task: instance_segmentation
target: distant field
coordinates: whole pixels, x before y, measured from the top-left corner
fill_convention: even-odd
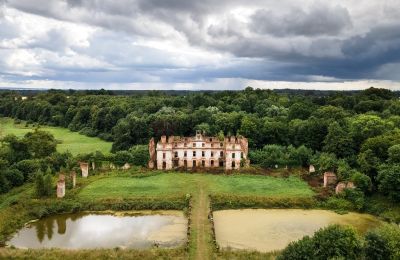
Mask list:
[[[80,192],[79,196],[83,198],[103,198],[108,197],[113,198],[118,197],[141,196],[157,196],[192,193],[199,185],[210,191],[210,193],[227,193],[237,195],[249,195],[279,197],[309,197],[314,194],[307,184],[303,181],[296,177],[284,178],[278,178],[266,176],[240,175],[228,176],[222,175],[200,174],[170,173],[163,173],[158,175],[138,178],[134,177],[110,177],[97,180],[91,183]]]
[[[98,151],[105,153],[110,153],[112,143],[104,141],[98,138],[88,137],[64,128],[57,127],[41,126],[40,129],[49,132],[54,135],[57,140],[61,142],[57,146],[57,150],[60,152],[64,152],[68,151],[75,155],[82,153],[88,153]],[[14,120],[9,118],[0,118],[0,137],[9,134],[13,134],[19,137],[23,137],[26,133],[33,130],[33,127],[25,127],[25,123],[18,124],[14,124]]]

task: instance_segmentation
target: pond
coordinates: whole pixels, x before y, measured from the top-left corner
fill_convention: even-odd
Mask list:
[[[113,213],[109,212],[65,214],[51,216],[28,224],[16,234],[7,244],[20,248],[57,248],[72,249],[95,248],[148,248],[153,246],[164,247],[176,247],[184,244],[187,239],[187,221],[182,212],[176,211],[159,211],[155,212],[123,212]]]
[[[266,252],[283,249],[292,241],[300,239],[306,235],[311,235],[320,228],[333,224],[348,225],[352,226],[361,234],[365,233],[368,229],[376,227],[382,222],[371,215],[365,214],[351,213],[340,215],[332,211],[324,210],[281,209],[245,209],[243,210],[227,210],[217,211],[213,212],[216,237],[217,242],[220,247],[224,248],[256,250],[262,252]]]

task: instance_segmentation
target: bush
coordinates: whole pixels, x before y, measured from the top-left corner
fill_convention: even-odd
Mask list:
[[[5,193],[9,191],[10,189],[10,184],[6,177],[5,177],[4,173],[0,171],[0,194],[3,193]]]
[[[116,152],[112,159],[114,160],[112,161],[115,165],[120,167],[124,165],[126,163],[132,163],[133,159],[133,158],[130,152],[126,151],[120,151]]]
[[[365,193],[371,191],[372,184],[371,182],[371,178],[368,176],[359,172],[355,172],[351,177],[351,179],[354,183],[356,187]]]
[[[340,211],[344,211],[344,212],[353,210],[353,204],[349,201],[343,198],[335,197],[330,197],[325,204],[327,208],[336,210]]]
[[[400,259],[400,228],[395,224],[388,224],[386,223],[374,230],[367,233],[365,240],[366,240],[365,250],[367,259]]]
[[[132,162],[134,165],[146,167],[149,160],[149,155],[148,146],[146,145],[137,145],[132,147],[131,148],[129,151],[131,153],[132,157]]]
[[[277,258],[281,260],[312,259],[320,259],[322,260],[335,258],[350,259],[358,259],[362,252],[362,244],[360,239],[356,233],[352,228],[336,225],[332,225],[319,230],[311,238],[307,236],[298,241],[290,243],[282,252],[283,253]]]
[[[85,127],[79,131],[80,134],[85,135],[90,137],[94,137],[97,136],[97,132],[91,128],[89,127]]]
[[[357,189],[345,189],[343,193],[344,197],[344,198],[353,203],[354,208],[358,210],[362,209],[364,207],[365,201],[364,193]]]
[[[395,164],[391,165],[384,165],[379,169],[378,180],[380,182],[379,187],[379,189],[382,193],[387,195],[394,201],[400,202],[400,164]]]
[[[14,187],[21,186],[24,182],[24,177],[22,173],[19,170],[15,169],[10,169],[6,171],[5,172],[5,176],[12,187]]]
[[[281,255],[277,257],[278,260],[291,259],[305,260],[312,259],[314,254],[314,247],[313,240],[309,236],[305,236],[300,240],[293,242],[290,243],[284,250]]]

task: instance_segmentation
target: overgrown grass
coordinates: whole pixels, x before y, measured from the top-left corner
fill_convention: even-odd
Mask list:
[[[187,254],[184,248],[168,249],[158,249],[140,250],[126,249],[122,250],[118,249],[102,249],[80,250],[47,249],[32,249],[24,250],[7,248],[9,249],[0,249],[0,259],[31,259],[56,260],[61,259],[66,260],[89,259],[165,259],[187,259]]]
[[[104,141],[98,138],[92,137],[88,137],[61,127],[40,126],[41,130],[47,131],[54,135],[55,138],[60,142],[57,146],[57,151],[62,152],[68,151],[75,155],[82,153],[89,153],[97,151],[104,153],[109,153],[111,150],[112,143]],[[10,118],[0,118],[0,137],[9,134],[13,134],[19,137],[23,137],[27,133],[36,129],[31,125],[25,128],[25,122],[21,122],[20,124],[14,124],[14,120]]]
[[[241,175],[234,175],[230,176],[206,174],[164,173],[165,174],[153,175],[146,177],[122,177],[114,176],[97,180],[87,185],[77,196],[84,198],[120,197],[139,196],[161,196],[171,194],[183,194],[192,193],[198,183],[203,183],[209,189],[212,194],[232,194],[246,196],[254,195],[255,196],[282,197],[312,197],[314,193],[299,177],[280,178],[265,176]]]
[[[300,197],[296,198],[294,197],[290,198],[274,197],[247,196],[227,195],[211,195],[210,198],[212,210],[234,209],[253,208],[302,208],[306,209],[318,207],[319,203],[315,199],[308,197]]]

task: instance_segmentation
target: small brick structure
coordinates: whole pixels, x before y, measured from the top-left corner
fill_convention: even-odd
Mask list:
[[[315,172],[315,168],[314,165],[310,165],[309,168],[309,173],[314,173]]]
[[[76,173],[74,170],[71,174],[72,183],[72,187],[75,188],[76,184]]]
[[[340,182],[336,185],[335,192],[337,194],[338,194],[344,191],[344,189],[354,189],[355,187],[354,183],[352,182]]]
[[[57,198],[63,198],[65,195],[65,181],[64,177],[63,179],[60,178],[57,183]]]
[[[324,175],[324,187],[327,187],[331,185],[335,185],[337,181],[337,177],[335,173],[331,172],[325,172]]]
[[[82,177],[87,178],[89,174],[89,163],[84,162],[80,162],[80,168],[82,173]]]

